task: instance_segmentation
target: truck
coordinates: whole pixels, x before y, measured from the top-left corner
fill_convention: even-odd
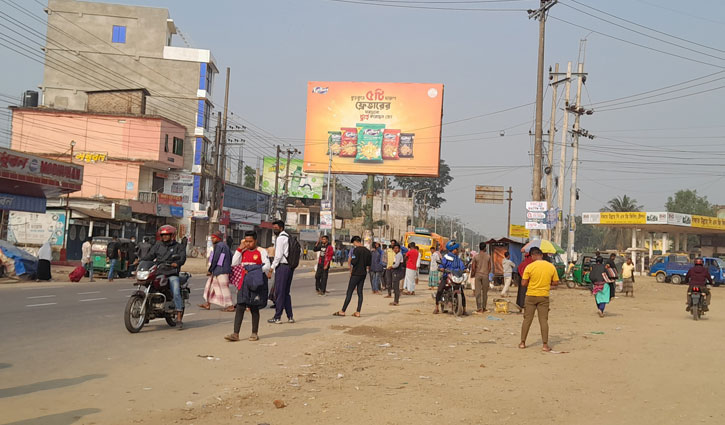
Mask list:
[[[659,283],[669,282],[676,284],[684,283],[686,274],[694,265],[687,255],[679,254],[671,254],[664,256],[656,257],[650,267],[650,275],[655,277]],[[704,264],[709,270],[714,282],[714,286],[720,286],[725,280],[725,261],[715,257],[703,257]]]
[[[420,267],[419,269],[421,273],[428,273],[431,265],[431,248],[435,247],[438,250],[443,249],[448,241],[448,239],[429,230],[424,228],[415,228],[413,232],[407,232],[404,236],[404,245],[407,247],[410,242],[414,242],[421,256]]]

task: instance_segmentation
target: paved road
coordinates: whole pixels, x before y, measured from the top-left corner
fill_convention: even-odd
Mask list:
[[[34,424],[45,423],[62,424],[79,423],[74,418],[90,415],[87,422],[104,423],[114,415],[134,409],[139,398],[135,392],[162,387],[170,391],[174,386],[173,382],[198,380],[194,370],[187,370],[189,362],[201,362],[196,355],[210,354],[227,356],[225,360],[233,358],[233,353],[251,346],[224,344],[221,337],[230,332],[234,313],[221,312],[218,308],[207,312],[195,306],[203,301],[201,295],[205,277],[192,277],[191,282],[192,294],[185,318],[185,328],[182,332],[169,328],[163,319],[151,322],[138,334],[128,334],[123,323],[123,312],[126,301],[133,288],[131,280],[101,281],[94,283],[30,283],[0,287],[0,423]],[[333,317],[329,314],[341,305],[348,274],[330,274],[330,297],[318,297],[314,290],[314,280],[309,272],[294,280],[292,293],[296,324],[270,325],[265,321],[272,316],[272,310],[264,309],[260,334],[265,345],[284,345],[298,337],[328,330],[327,321]],[[150,400],[142,408],[167,408],[172,401],[177,408],[182,400],[193,400],[196,395],[215,392],[211,381],[229,374],[224,369],[202,365],[211,382],[195,384],[194,390],[183,387],[163,400]],[[242,336],[249,332],[249,318],[245,317]],[[261,343],[254,350],[265,348]]]

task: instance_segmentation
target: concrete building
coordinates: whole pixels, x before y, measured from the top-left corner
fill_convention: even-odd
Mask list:
[[[414,200],[410,195],[409,191],[401,189],[395,190],[377,191],[373,199],[373,222],[381,221],[386,223],[384,225],[375,227],[376,239],[382,237],[382,241],[389,241],[395,239],[402,243],[405,232],[413,230],[412,221],[414,210]]]
[[[195,245],[205,245],[205,240],[196,240],[193,234],[205,234],[208,224],[206,212],[211,179],[207,178],[213,165],[212,156],[211,95],[214,78],[218,71],[214,58],[209,50],[172,46],[173,36],[178,33],[177,28],[166,9],[69,0],[49,0],[45,67],[42,86],[42,107],[57,110],[88,111],[109,109],[117,113],[122,110],[126,114],[146,114],[163,117],[185,127],[181,159],[172,168],[183,169],[191,181],[192,195],[184,199],[186,233]],[[139,89],[145,90],[145,96],[139,96]],[[91,145],[87,150],[96,151]]]

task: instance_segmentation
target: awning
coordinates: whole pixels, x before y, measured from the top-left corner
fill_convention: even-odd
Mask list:
[[[46,213],[46,199],[39,197],[32,197],[20,195],[4,193],[0,193],[0,210],[22,211],[25,212],[42,213]]]

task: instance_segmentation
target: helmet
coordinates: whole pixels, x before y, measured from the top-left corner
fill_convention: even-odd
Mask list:
[[[694,264],[697,265],[704,265],[703,259],[701,258],[697,258],[694,260]]]
[[[448,251],[452,251],[460,247],[460,246],[455,240],[451,240],[446,244],[446,248]]]
[[[172,235],[172,238],[176,233],[176,229],[174,226],[168,225],[164,225],[160,227],[159,232],[160,235],[168,234]]]

